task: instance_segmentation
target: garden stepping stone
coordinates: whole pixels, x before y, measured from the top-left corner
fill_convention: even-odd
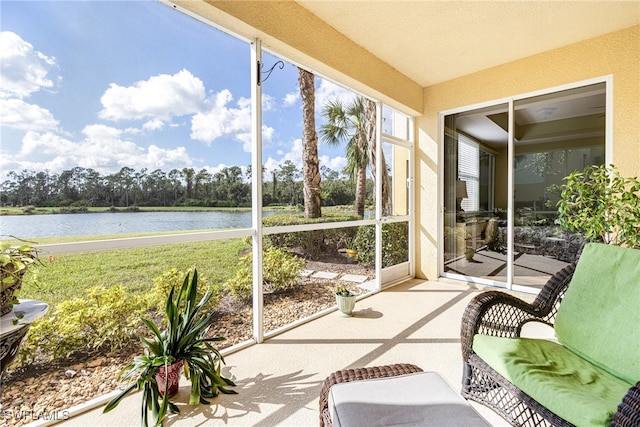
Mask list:
[[[368,277],[367,276],[352,274],[346,274],[340,278],[340,280],[358,283],[362,283],[366,281],[367,281]]]
[[[298,274],[302,277],[308,277],[315,272],[313,270],[309,270],[305,269],[306,270],[303,270]]]
[[[317,272],[310,277],[315,278],[332,279],[336,278],[339,274],[340,273],[337,273],[318,271],[320,272]]]

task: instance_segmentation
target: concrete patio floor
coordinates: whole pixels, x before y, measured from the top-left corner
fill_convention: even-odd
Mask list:
[[[261,344],[251,346],[225,356],[226,364],[224,374],[236,382],[238,395],[221,395],[213,400],[211,405],[187,406],[189,382],[184,381],[176,400],[182,412],[178,415],[170,415],[165,422],[166,426],[200,426],[217,425],[240,426],[317,426],[319,417],[318,398],[322,383],[327,375],[339,369],[390,364],[403,362],[417,365],[426,371],[437,371],[459,392],[462,372],[459,334],[461,318],[467,303],[479,290],[463,284],[428,281],[413,279],[357,302],[353,318],[342,317],[338,312],[334,312],[267,340]],[[126,398],[114,411],[102,415],[103,404],[60,423],[63,427],[140,426],[140,393]],[[508,425],[498,415],[480,405],[472,404],[493,426]],[[527,300],[533,299],[532,295],[521,295]]]

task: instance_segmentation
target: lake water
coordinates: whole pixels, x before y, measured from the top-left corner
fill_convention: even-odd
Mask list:
[[[210,212],[131,212],[109,213],[65,214],[6,216],[0,216],[0,235],[12,235],[23,238],[30,238],[81,235],[120,234],[146,232],[155,232],[189,230],[202,230],[232,228],[251,228],[251,212],[223,212],[214,211]],[[263,216],[267,216],[283,212],[265,212]]]

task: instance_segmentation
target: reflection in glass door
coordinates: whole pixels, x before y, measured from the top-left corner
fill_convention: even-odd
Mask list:
[[[443,271],[445,276],[499,286],[522,286],[539,289],[551,275],[578,257],[585,242],[581,237],[561,229],[557,224],[558,187],[570,172],[605,163],[605,118],[606,84],[603,82],[562,91],[515,100],[508,104],[501,104],[447,115],[444,119],[444,238]]]
[[[514,285],[541,287],[551,275],[576,259],[585,242],[580,236],[561,229],[556,222],[557,212],[556,205],[559,195],[557,187],[563,184],[563,178],[573,171],[582,170],[588,166],[605,164],[605,83],[591,85],[514,101],[515,124],[513,175],[514,184],[513,201],[514,243]]]
[[[473,277],[487,284],[504,287],[507,282],[507,250],[506,240],[508,189],[508,103],[445,116],[444,209],[444,271],[447,276],[457,278]]]

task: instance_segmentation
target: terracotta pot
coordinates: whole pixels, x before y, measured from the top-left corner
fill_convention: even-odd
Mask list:
[[[155,377],[160,394],[165,395],[166,372],[168,372],[169,381],[168,382],[168,397],[174,396],[179,391],[179,383],[184,363],[184,360],[179,360],[166,367],[162,366],[156,371]]]

